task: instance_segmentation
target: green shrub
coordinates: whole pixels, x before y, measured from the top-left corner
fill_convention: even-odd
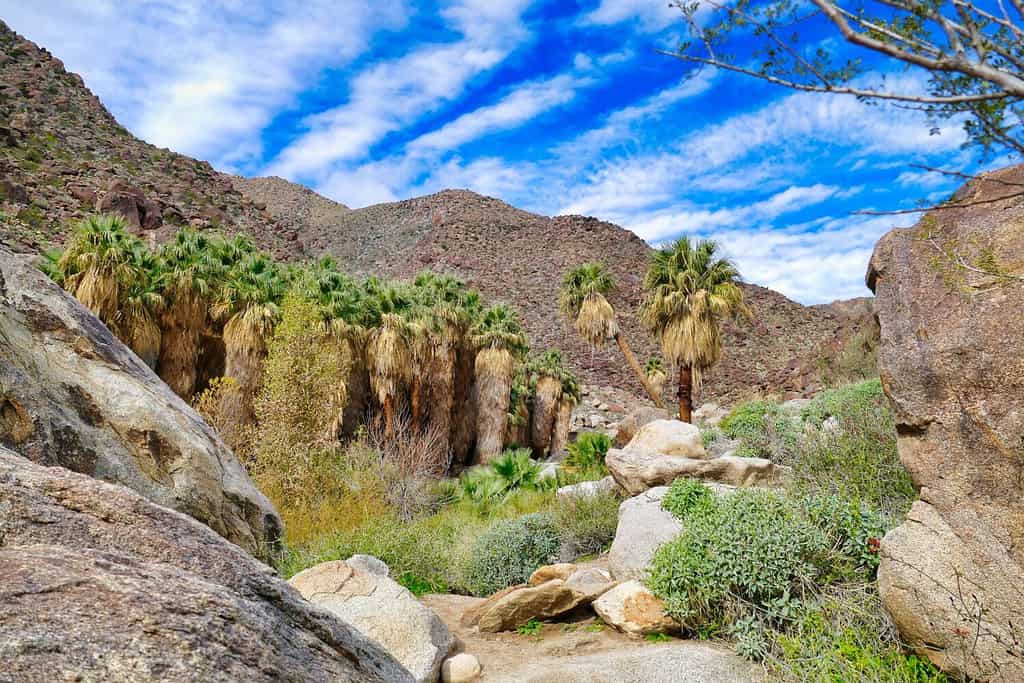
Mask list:
[[[561,539],[564,548],[575,557],[603,551],[614,540],[618,519],[618,509],[621,499],[613,493],[602,493],[590,496],[573,496],[557,499],[552,510],[552,517]]]
[[[873,381],[824,392],[803,410],[804,418],[812,424],[830,417],[836,418],[836,429],[810,430],[797,450],[783,461],[793,467],[795,483],[798,488],[811,492],[835,493],[844,498],[859,501],[882,513],[890,525],[897,523],[904,515],[917,495],[912,481],[898,456],[894,413],[881,392],[880,382]]]
[[[783,681],[787,683],[832,683],[837,682],[946,683],[950,680],[925,659],[904,652],[898,634],[883,608],[874,583],[825,592],[817,602],[807,604],[791,619],[775,627],[763,628],[759,634],[767,648],[766,667],[770,681]]]
[[[573,469],[583,478],[595,479],[607,476],[608,472],[605,462],[605,458],[612,444],[611,438],[602,432],[587,432],[580,435],[576,441],[567,446],[568,453],[564,462],[565,466]]]
[[[672,484],[662,500],[661,507],[681,520],[685,520],[694,511],[699,509],[705,511],[714,506],[716,501],[713,492],[698,480],[687,478],[678,478]]]
[[[459,485],[455,492],[456,498],[484,507],[498,504],[517,491],[544,491],[554,488],[556,481],[552,478],[540,479],[541,464],[531,459],[531,450],[524,448],[507,449],[501,456],[488,465],[480,465],[469,470],[460,477]]]
[[[541,566],[555,562],[558,556],[560,545],[559,535],[550,516],[542,513],[534,513],[512,520],[501,520],[494,523],[488,531],[477,539],[473,546],[466,573],[468,587],[474,595],[486,596],[509,586],[526,582],[533,571]]]
[[[793,503],[780,494],[764,490],[743,489],[705,506],[706,514],[689,516],[681,534],[658,549],[651,566],[648,585],[665,603],[667,613],[694,630],[716,631],[728,625],[737,614],[739,602],[767,607],[774,600],[799,594],[816,580],[826,559],[828,548],[825,534],[810,522]]]
[[[779,460],[796,449],[799,432],[793,420],[773,401],[760,399],[737,405],[721,422],[720,429],[727,438],[739,440],[740,444],[736,454],[745,457],[759,457]]]
[[[875,407],[889,400],[885,397],[879,378],[865,381],[822,391],[801,409],[801,416],[804,421],[819,425],[829,417],[863,413],[866,408]]]
[[[872,579],[879,563],[878,543],[887,530],[886,523],[882,516],[864,504],[832,494],[807,496],[800,501],[804,515],[827,536],[829,546],[835,550],[831,570],[835,576],[825,580]]]

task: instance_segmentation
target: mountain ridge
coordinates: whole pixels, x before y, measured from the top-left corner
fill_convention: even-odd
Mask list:
[[[210,164],[139,141],[121,126],[83,82],[48,51],[19,36],[0,21],[0,243],[18,251],[35,252],[62,241],[70,223],[94,211],[117,211],[152,244],[163,242],[183,225],[251,235],[258,245],[284,260],[305,260],[329,254],[354,274],[405,278],[427,268],[454,274],[492,299],[509,303],[520,312],[536,351],[558,346],[588,383],[614,385],[641,392],[615,347],[591,352],[558,313],[557,301],[562,275],[569,267],[590,259],[606,261],[620,285],[610,298],[631,344],[641,359],[656,353],[656,345],[637,320],[641,279],[652,249],[628,229],[590,216],[541,216],[469,190],[449,189],[430,195],[352,209],[281,178],[245,178],[218,172]],[[755,321],[726,324],[726,358],[705,377],[704,397],[730,400],[756,393],[809,394],[822,384],[821,370],[871,318],[866,303],[846,302],[807,307],[759,285],[745,286]]]

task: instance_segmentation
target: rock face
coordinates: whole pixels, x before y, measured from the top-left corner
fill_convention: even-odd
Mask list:
[[[187,513],[250,552],[262,555],[277,545],[282,525],[270,502],[255,488],[239,461],[206,424],[98,320],[26,260],[0,247],[0,443],[42,465],[57,465],[101,479],[124,484],[154,502]]]
[[[658,486],[622,502],[619,508],[617,529],[609,554],[609,568],[617,580],[642,579],[658,547],[664,543],[673,539],[682,531],[682,525],[676,517],[661,508],[661,501],[668,490],[668,486]]]
[[[899,454],[920,491],[921,500],[905,526],[891,532],[884,541],[879,583],[887,588],[882,594],[897,623],[914,645],[946,670],[979,679],[1024,680],[1024,591],[1024,409],[1024,204],[1014,186],[1024,181],[1024,167],[1017,166],[984,176],[961,189],[951,202],[971,202],[970,206],[929,213],[915,228],[892,231],[880,240],[871,259],[867,281],[877,294],[876,310],[882,333],[879,362],[883,386],[896,409]],[[969,609],[981,617],[966,619],[948,610],[949,595],[962,592],[979,603]],[[998,615],[1015,614],[1011,646],[1006,645],[1007,628]],[[924,567],[932,579],[912,578]],[[970,636],[951,637],[964,629]]]
[[[727,455],[707,460],[698,460],[676,456],[669,456],[630,450],[610,449],[606,457],[606,463],[616,482],[632,496],[638,495],[650,488],[669,484],[679,477],[690,477],[708,482],[726,484],[732,486],[774,486],[788,475],[788,468],[776,465],[767,459],[731,456]]]
[[[627,635],[638,638],[651,633],[675,633],[681,630],[680,625],[665,614],[663,602],[637,580],[631,580],[620,584],[605,593],[593,603],[594,610],[608,624]]]
[[[0,601],[3,605],[0,633],[4,680],[29,681],[75,680],[190,681],[392,681],[403,670],[390,656],[346,624],[313,607],[267,567],[190,517],[151,503],[126,488],[93,479],[58,467],[41,467],[0,446]]]
[[[387,651],[409,672],[399,680],[432,683],[438,679],[442,663],[454,644],[451,634],[439,617],[417,600],[411,592],[386,576],[343,561],[324,562],[297,574],[289,581],[306,599],[350,624]]]
[[[704,449],[700,430],[694,425],[676,420],[663,420],[659,419],[650,422],[643,426],[629,442],[624,449],[650,453],[691,458],[704,458],[706,454]]]

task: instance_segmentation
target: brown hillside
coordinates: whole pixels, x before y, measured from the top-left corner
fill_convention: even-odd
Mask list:
[[[611,299],[639,356],[644,359],[656,349],[636,321],[640,279],[651,249],[634,234],[610,223],[579,216],[546,218],[467,191],[451,190],[420,198],[352,210],[280,178],[240,178],[217,172],[209,164],[140,142],[116,121],[76,74],[68,73],[58,59],[0,24],[0,243],[18,251],[34,251],[62,241],[70,221],[97,210],[120,211],[136,230],[156,244],[185,224],[251,234],[260,245],[280,258],[299,260],[329,252],[355,273],[404,277],[426,268],[455,273],[490,297],[510,303],[522,313],[535,348],[561,347],[590,383],[617,385],[640,391],[615,349],[591,354],[557,313],[557,294],[562,275],[569,266],[585,260],[605,260],[619,279],[620,289]],[[730,329],[726,359],[708,378],[705,397],[733,398],[754,392],[804,393],[817,387],[819,356],[832,357],[868,314],[862,304],[804,307],[768,289],[750,285],[747,292],[757,321]]]

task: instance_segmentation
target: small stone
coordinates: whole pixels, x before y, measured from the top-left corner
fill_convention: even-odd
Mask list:
[[[577,569],[576,565],[571,563],[560,563],[556,564],[543,566],[534,571],[529,580],[529,585],[533,586],[537,586],[553,579],[567,580]]]
[[[479,661],[474,655],[467,653],[460,653],[444,661],[441,672],[441,678],[444,683],[467,683],[478,678],[481,672],[481,667]]]

